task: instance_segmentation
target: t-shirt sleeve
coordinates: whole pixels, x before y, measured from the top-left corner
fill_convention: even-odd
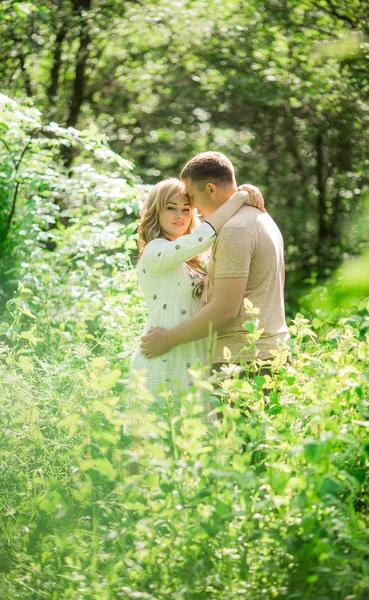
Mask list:
[[[248,277],[251,262],[256,240],[256,232],[247,229],[243,227],[231,226],[225,226],[220,232],[213,252],[215,263],[215,279],[226,278],[235,278]]]
[[[161,238],[151,241],[145,248],[139,264],[140,268],[154,274],[162,273],[174,268],[180,264],[189,260],[208,249],[212,245],[216,238],[216,234],[212,226],[209,223],[205,222],[193,229],[191,233],[187,235],[181,236],[174,241],[171,241]]]

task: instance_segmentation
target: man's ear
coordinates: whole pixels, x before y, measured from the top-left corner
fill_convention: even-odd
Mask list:
[[[215,196],[217,193],[217,187],[216,185],[212,183],[208,183],[206,188],[208,192],[211,196]]]

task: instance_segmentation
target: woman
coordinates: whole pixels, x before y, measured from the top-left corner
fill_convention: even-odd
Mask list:
[[[147,198],[140,213],[139,242],[140,258],[138,266],[138,282],[144,296],[148,312],[148,319],[144,329],[144,334],[152,328],[159,327],[169,329],[190,318],[202,308],[204,304],[202,297],[205,273],[198,255],[208,250],[213,243],[220,228],[246,203],[264,210],[262,199],[258,198],[254,201],[247,192],[241,191],[236,193],[211,215],[208,220],[200,224],[197,216],[180,180],[173,178],[162,181],[154,186]],[[132,371],[144,371],[147,378],[146,386],[154,394],[159,385],[165,383],[165,389],[189,389],[191,378],[188,372],[188,368],[207,364],[207,340],[204,339],[175,347],[165,355],[148,360],[138,347],[133,356],[130,367]]]

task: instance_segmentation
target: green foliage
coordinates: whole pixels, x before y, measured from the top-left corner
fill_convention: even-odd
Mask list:
[[[0,116],[2,174],[0,211],[2,224],[11,221],[2,231],[3,312],[0,318],[0,446],[0,593],[7,600],[62,599],[83,600],[130,598],[194,600],[205,599],[366,600],[369,590],[368,557],[369,353],[369,304],[359,296],[367,290],[366,257],[358,259],[360,268],[343,267],[341,277],[320,294],[330,301],[316,306],[312,320],[298,313],[291,323],[292,364],[285,364],[279,354],[272,363],[273,377],[262,374],[248,381],[240,380],[232,365],[223,372],[221,386],[215,377],[207,380],[201,371],[193,373],[194,384],[190,391],[152,399],[140,377],[128,386],[128,363],[142,328],[144,311],[133,266],[136,255],[136,224],[131,222],[145,189],[124,160],[112,153],[96,129],[85,132],[43,124],[40,113],[2,97]],[[71,170],[65,166],[62,147],[78,147],[80,153]],[[203,407],[210,402],[222,418],[208,424]],[[30,3],[17,3],[15,10],[26,19]],[[254,321],[247,328],[256,336]]]
[[[81,132],[71,128],[63,129],[54,123],[43,125],[39,111],[21,106],[3,95],[0,99],[0,124],[1,132],[0,155],[3,169],[0,185],[0,225],[2,289],[1,293],[5,301],[17,283],[19,270],[27,272],[29,260],[43,262],[43,248],[54,252],[49,256],[57,262],[70,260],[70,267],[79,262],[81,271],[88,262],[97,259],[109,266],[109,254],[125,248],[133,230],[125,230],[124,224],[130,221],[146,188],[131,174],[132,164],[108,149],[105,138],[93,127]],[[61,156],[65,147],[79,147],[79,160],[71,170],[64,168]],[[41,273],[34,274],[36,286],[45,281],[47,285],[57,273],[56,265],[40,265]],[[124,251],[118,256],[125,261]]]
[[[315,332],[307,318],[298,314],[291,327],[293,364],[282,366],[276,356],[273,379],[262,375],[249,382],[240,380],[231,368],[226,372],[220,392],[223,397],[222,420],[208,426],[202,417],[204,397],[215,403],[214,386],[196,373],[190,394],[181,392],[177,399],[164,396],[160,406],[147,394],[139,378],[130,393],[126,388],[125,372],[128,358],[115,350],[132,348],[140,326],[130,286],[120,291],[119,305],[125,307],[125,314],[116,310],[109,288],[104,287],[111,312],[105,315],[106,336],[77,327],[72,309],[64,312],[66,337],[57,329],[59,306],[52,300],[38,308],[36,319],[29,310],[34,292],[21,286],[18,296],[7,306],[14,320],[8,330],[3,329],[0,359],[2,406],[0,433],[2,448],[1,488],[3,593],[10,600],[17,598],[163,598],[276,598],[363,599],[368,595],[366,560],[368,549],[367,489],[369,436],[368,389],[369,346],[368,341],[368,306],[362,308],[362,317],[315,323]],[[67,289],[59,286],[60,296],[69,307]],[[128,265],[121,270],[128,276]]]
[[[348,235],[346,226],[361,207],[361,192],[368,184],[368,25],[368,4],[362,0],[260,0],[221,2],[214,0],[171,3],[166,0],[158,0],[141,3],[133,1],[81,0],[18,2],[5,0],[0,13],[0,31],[3,41],[0,51],[0,69],[4,87],[12,96],[26,97],[45,113],[46,117],[68,126],[86,128],[92,121],[103,131],[118,154],[128,155],[135,161],[137,172],[149,182],[178,174],[188,157],[202,150],[215,149],[225,152],[235,163],[238,181],[251,181],[262,189],[270,212],[282,229],[286,243],[287,259],[287,305],[291,316],[297,308],[296,298],[311,281],[322,280],[333,272],[345,253],[356,251],[356,238]],[[70,163],[75,153],[65,152]]]

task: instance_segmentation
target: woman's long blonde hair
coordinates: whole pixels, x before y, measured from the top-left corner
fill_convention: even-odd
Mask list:
[[[161,237],[166,238],[165,234],[160,226],[159,217],[160,211],[166,208],[169,202],[179,195],[186,195],[184,184],[179,179],[173,178],[169,178],[160,182],[153,187],[147,197],[140,212],[141,222],[138,229],[138,236],[139,256],[141,256],[145,247],[149,242]],[[189,234],[193,228],[200,224],[200,222],[192,207],[192,217],[189,226],[184,235]],[[203,272],[200,261],[198,257],[195,257],[186,263],[198,271]]]

